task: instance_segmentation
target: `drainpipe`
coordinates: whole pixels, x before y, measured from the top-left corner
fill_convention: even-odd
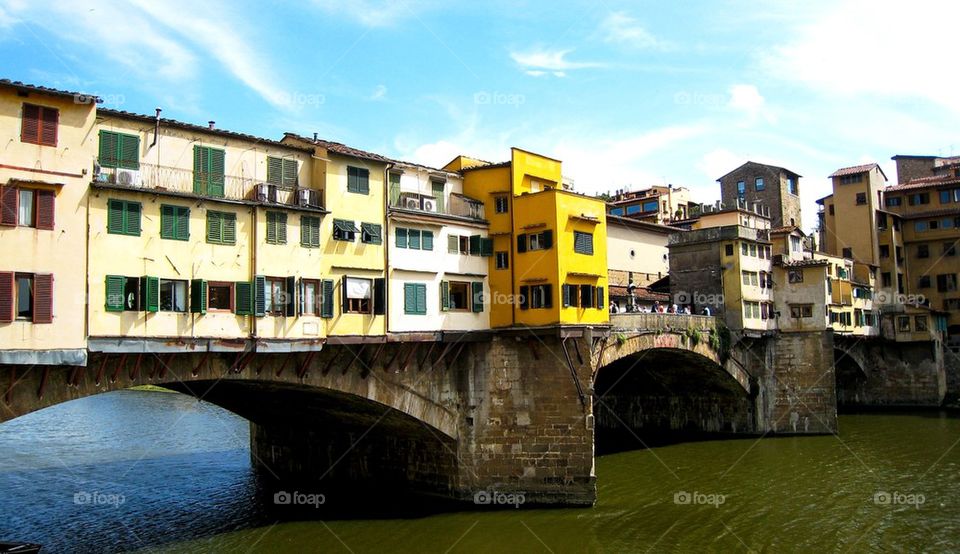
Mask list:
[[[159,106],[156,109],[154,136],[153,141],[150,146],[153,147],[157,145],[158,141],[159,132],[160,124],[160,115],[162,110]]]
[[[252,318],[251,331],[251,337],[253,341],[253,348],[256,348],[257,332],[257,327],[258,321],[255,312],[256,292],[255,288],[256,284],[255,276],[257,273],[257,251],[258,243],[257,226],[258,206],[252,206],[252,217],[250,239],[251,281],[253,284],[252,290],[253,298],[251,299],[254,306],[253,313],[250,317]]]
[[[389,251],[389,197],[389,183],[390,171],[396,164],[388,162],[384,171],[384,196],[383,200],[384,218],[384,225],[382,234],[382,238],[384,262],[384,339],[386,342],[389,329],[390,316],[389,291],[390,278]]]

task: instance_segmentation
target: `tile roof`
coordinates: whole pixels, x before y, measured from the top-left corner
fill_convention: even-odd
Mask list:
[[[805,260],[781,261],[779,265],[786,268],[793,268],[812,267],[829,265],[828,260],[824,259],[803,259]]]
[[[827,177],[831,178],[862,173],[870,171],[875,168],[880,170],[882,174],[883,172],[878,163],[872,163],[861,165],[848,167],[839,169]]]
[[[30,92],[34,92],[62,97],[67,97],[75,99],[78,104],[84,104],[99,103],[103,101],[95,95],[71,91],[57,89],[41,86],[29,84],[4,78],[0,80],[0,85],[13,87],[19,90]]]
[[[767,167],[776,170],[781,171],[785,173],[799,178],[803,176],[795,172],[790,170],[783,167],[751,161],[748,161],[743,164],[735,169],[729,172],[716,180],[718,182],[729,175],[749,165],[753,165]]]
[[[493,163],[489,163],[485,165],[480,165],[463,168],[462,172],[463,171],[467,171],[483,169],[499,168],[504,167],[509,167],[512,163],[510,160],[505,162]]]
[[[293,133],[285,133],[285,136],[289,136],[307,143],[316,145],[336,154],[361,159],[383,163],[394,163],[396,160],[374,153],[351,147],[338,142],[309,138]]]
[[[960,184],[960,178],[950,175],[939,175],[917,178],[898,185],[886,187],[883,192],[895,192],[928,188],[935,188],[942,185],[951,185]]]
[[[216,128],[212,129],[208,126],[194,124],[167,118],[160,118],[161,125],[192,131],[265,144],[288,149],[304,151],[304,149],[270,139],[243,133]],[[156,116],[105,108],[98,108],[97,113],[98,117],[103,116],[108,116],[125,119],[129,119],[151,123],[156,122]]]
[[[930,217],[935,217],[949,215],[960,215],[960,207],[955,207],[951,208],[946,208],[935,210],[931,210],[923,212],[905,213],[899,214],[901,219],[909,220]]]
[[[769,230],[770,234],[775,234],[790,233],[796,230],[800,230],[799,226],[793,225],[789,225],[785,226],[777,227]]]

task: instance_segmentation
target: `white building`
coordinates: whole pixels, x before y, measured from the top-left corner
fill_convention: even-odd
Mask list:
[[[492,254],[492,245],[482,203],[462,195],[462,180],[458,174],[398,161],[390,170],[388,188],[388,332],[398,334],[418,333],[437,335],[443,331],[476,331],[490,329],[490,290],[487,278]]]

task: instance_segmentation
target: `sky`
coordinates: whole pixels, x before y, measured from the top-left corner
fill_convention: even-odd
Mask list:
[[[667,183],[690,188],[695,201],[710,202],[719,198],[718,178],[749,160],[783,166],[800,174],[804,229],[814,228],[817,199],[830,193],[829,174],[842,167],[877,161],[892,181],[897,178],[891,156],[898,154],[960,155],[957,130],[960,116],[960,74],[950,68],[955,39],[936,22],[960,20],[960,2],[916,0],[908,4],[884,0],[618,2],[613,0],[443,2],[436,0],[312,0],[261,2],[238,0],[0,0],[0,77],[102,96],[105,107],[149,114],[161,106],[166,117],[277,139],[287,132],[318,136],[400,159],[440,167],[460,153],[495,162],[508,160],[512,145],[563,160],[563,171],[585,195]]]

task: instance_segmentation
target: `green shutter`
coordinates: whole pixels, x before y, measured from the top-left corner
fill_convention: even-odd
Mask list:
[[[386,280],[383,278],[375,278],[373,285],[373,313],[376,315],[384,315],[386,311]]]
[[[369,170],[365,169],[360,169],[358,172],[358,178],[359,192],[362,194],[369,194]]]
[[[542,285],[544,293],[544,308],[552,308],[552,299],[553,301],[552,292],[552,285],[546,284],[547,285]]]
[[[416,301],[417,297],[416,290],[416,285],[412,283],[404,283],[404,314],[417,314],[417,308]]]
[[[474,313],[478,313],[482,312],[484,308],[483,295],[483,282],[472,282],[472,310]]]
[[[98,158],[101,166],[107,168],[117,168],[119,160],[117,159],[118,147],[118,134],[110,131],[100,131],[99,142],[99,154]]]
[[[441,311],[448,311],[450,308],[450,300],[449,281],[441,281],[440,285],[441,305]]]
[[[400,183],[401,178],[400,174],[394,173],[390,173],[388,178],[389,182],[389,206],[394,207],[399,206],[400,192],[401,194]]]
[[[286,288],[285,293],[286,293],[285,310],[284,312],[285,316],[292,317],[297,315],[296,310],[296,276],[288,276],[285,280],[285,284]]]
[[[106,302],[106,311],[111,311],[116,312],[123,311],[125,306],[125,297],[124,293],[126,280],[124,276],[107,275],[105,288]]]
[[[527,248],[527,236],[524,234],[517,234],[517,252],[522,253],[526,252]]]
[[[471,235],[469,241],[469,245],[470,255],[481,255],[481,243],[482,243],[480,235]]]
[[[235,313],[238,315],[251,315],[253,312],[253,284],[249,282],[237,282],[235,286],[235,306],[236,308]]]
[[[287,244],[287,213],[275,213],[276,223],[276,240],[278,244]]]
[[[124,234],[124,204],[122,201],[112,199],[108,201],[108,216],[107,229],[110,234]]]
[[[119,167],[126,169],[139,170],[140,166],[139,161],[139,154],[140,140],[138,136],[133,135],[119,134]]]
[[[596,287],[596,309],[605,309],[606,305],[605,298],[604,287]]]
[[[144,298],[141,305],[145,312],[159,312],[159,277],[145,276],[141,278],[141,290]]]
[[[161,238],[166,239],[176,239],[176,227],[177,227],[175,219],[174,207],[167,205],[161,205]]]
[[[178,207],[175,209],[176,217],[176,239],[185,241],[189,240],[189,216],[190,212],[189,208],[183,207]]]
[[[421,249],[433,251],[433,231],[423,230],[421,238]]]
[[[459,253],[459,237],[456,235],[448,235],[448,253]]]
[[[278,244],[277,235],[277,223],[276,212],[266,212],[266,242],[270,244]]]
[[[126,202],[124,232],[124,234],[135,236],[140,236],[141,232],[141,204],[137,202]]]
[[[568,307],[572,305],[571,298],[571,286],[567,284],[563,284],[561,287],[562,295],[562,307]]]
[[[426,284],[418,284],[415,289],[416,295],[416,299],[417,313],[421,315],[426,315],[427,311]]]
[[[210,161],[207,195],[214,197],[223,197],[225,192],[224,188],[225,168],[225,151],[216,149],[210,149],[209,157]]]
[[[192,313],[205,314],[207,311],[207,281],[200,279],[192,279],[190,290],[191,295],[190,302],[190,310]]]
[[[331,280],[323,280],[321,284],[321,318],[332,318],[334,313],[333,305],[334,299],[334,282]]]
[[[266,313],[266,280],[265,276],[254,276],[253,288],[254,302],[253,309],[254,315],[258,317],[263,317]]]
[[[311,237],[312,233],[309,227],[310,220],[310,216],[301,216],[300,220],[301,242],[301,246],[306,247],[311,247]]]
[[[432,194],[436,197],[437,205],[437,213],[446,213],[445,208],[445,183],[433,181],[432,184]]]
[[[481,248],[480,250],[481,256],[488,257],[493,256],[493,238],[481,238]]]
[[[373,244],[382,244],[381,231],[381,226],[377,224],[367,223],[361,223],[361,235],[362,242]]]
[[[296,186],[298,182],[298,163],[296,159],[284,159],[282,167],[283,174],[282,177],[282,184],[288,186]]]
[[[222,238],[222,228],[220,212],[207,211],[207,242],[214,244],[221,242]]]
[[[546,230],[542,232],[542,249],[551,249],[553,242],[553,230]]]
[[[396,247],[401,248],[407,248],[408,244],[408,230],[404,228],[395,228],[395,241]]]
[[[347,168],[347,192],[359,192],[358,188],[357,179],[357,169],[349,166]]]
[[[408,243],[410,249],[421,249],[421,231],[412,229],[408,233]]]
[[[206,188],[205,184],[206,178],[206,169],[208,164],[207,159],[207,150],[199,145],[194,145],[194,193],[200,195],[205,194]]]
[[[530,304],[529,291],[529,286],[520,286],[519,289],[519,306],[521,310],[527,310]]]
[[[274,184],[281,184],[283,171],[283,161],[281,158],[273,157],[267,157],[267,177],[266,182]]]
[[[232,245],[236,244],[236,213],[226,213],[222,215],[223,221],[223,243],[226,244]]]

